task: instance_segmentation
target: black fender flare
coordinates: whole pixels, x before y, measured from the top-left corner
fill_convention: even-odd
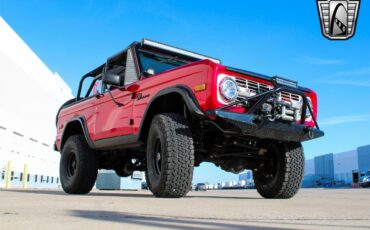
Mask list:
[[[146,120],[148,113],[149,109],[150,111],[151,106],[156,99],[162,96],[173,93],[176,93],[180,95],[184,101],[191,115],[196,117],[199,119],[203,119],[206,117],[203,111],[201,110],[197,100],[195,96],[189,87],[184,85],[177,85],[172,87],[160,90],[156,95],[152,97],[148,104],[147,108],[146,108],[142,119],[141,122],[139,130],[139,134],[140,140],[143,136],[143,126]]]
[[[205,116],[200,107],[197,101],[195,96],[189,87],[182,85],[178,85],[176,86],[164,89],[160,91],[153,97],[151,99],[149,106],[150,108],[151,103],[157,99],[159,97],[172,93],[177,93],[181,95],[187,107],[192,115],[199,116],[200,118]],[[146,112],[145,110],[145,116],[146,114],[147,110]]]
[[[55,121],[56,125],[57,125],[59,117],[59,115],[61,111],[61,110],[70,105],[74,104],[76,102],[76,98],[71,98],[73,99],[68,100],[61,105],[56,114],[56,118]]]
[[[81,116],[76,116],[78,117],[74,117],[67,122],[65,126],[62,134],[61,141],[60,151],[61,151],[65,142],[67,141],[68,137],[66,137],[66,130],[74,123],[78,122],[81,127],[84,136],[90,148],[95,149],[95,147],[93,142],[91,139],[88,131],[85,117]]]

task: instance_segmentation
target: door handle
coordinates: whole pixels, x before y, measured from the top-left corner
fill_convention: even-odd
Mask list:
[[[98,99],[105,97],[104,96],[104,94],[97,94],[94,96]]]

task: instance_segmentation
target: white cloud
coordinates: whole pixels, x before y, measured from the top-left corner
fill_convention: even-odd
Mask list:
[[[320,81],[317,83],[328,84],[340,85],[355,86],[366,87],[370,87],[370,80],[366,81],[347,80],[342,81],[338,80],[329,80],[327,81]]]
[[[370,67],[365,67],[361,68],[355,69],[352,70],[334,73],[333,74],[322,77],[321,80],[315,81],[318,83],[325,84],[344,85],[353,86],[370,87]]]
[[[319,122],[320,126],[330,126],[334,125],[351,123],[370,120],[370,114],[364,114],[360,115],[356,115],[340,116],[333,117],[324,119]]]
[[[331,75],[328,77],[341,77],[346,76],[344,77],[359,76],[370,75],[370,67],[364,67],[360,68],[347,71],[339,72]]]
[[[340,60],[330,59],[325,59],[316,57],[308,56],[302,56],[297,60],[304,63],[319,65],[329,65],[340,64],[344,62]]]

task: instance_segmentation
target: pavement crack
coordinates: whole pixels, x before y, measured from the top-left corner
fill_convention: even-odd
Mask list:
[[[4,212],[1,214],[6,215],[19,215],[19,213],[15,212]]]

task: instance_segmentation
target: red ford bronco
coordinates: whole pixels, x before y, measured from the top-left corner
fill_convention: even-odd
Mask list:
[[[121,177],[131,176],[134,171],[145,171],[148,187],[156,197],[182,197],[191,189],[194,166],[198,166],[203,162],[211,162],[229,172],[237,173],[247,169],[252,169],[257,190],[264,198],[289,198],[295,195],[300,186],[304,169],[304,155],[301,142],[324,136],[316,121],[317,113],[317,96],[314,91],[298,86],[297,82],[276,76],[271,77],[222,65],[219,60],[182,49],[149,40],[144,39],[140,42],[134,42],[128,48],[109,58],[105,63],[82,77],[76,98],[65,103],[60,109],[57,116],[57,133],[55,149],[61,152],[60,169],[61,184],[65,192],[73,194],[86,194],[92,189],[96,181],[98,169],[113,169]]]

